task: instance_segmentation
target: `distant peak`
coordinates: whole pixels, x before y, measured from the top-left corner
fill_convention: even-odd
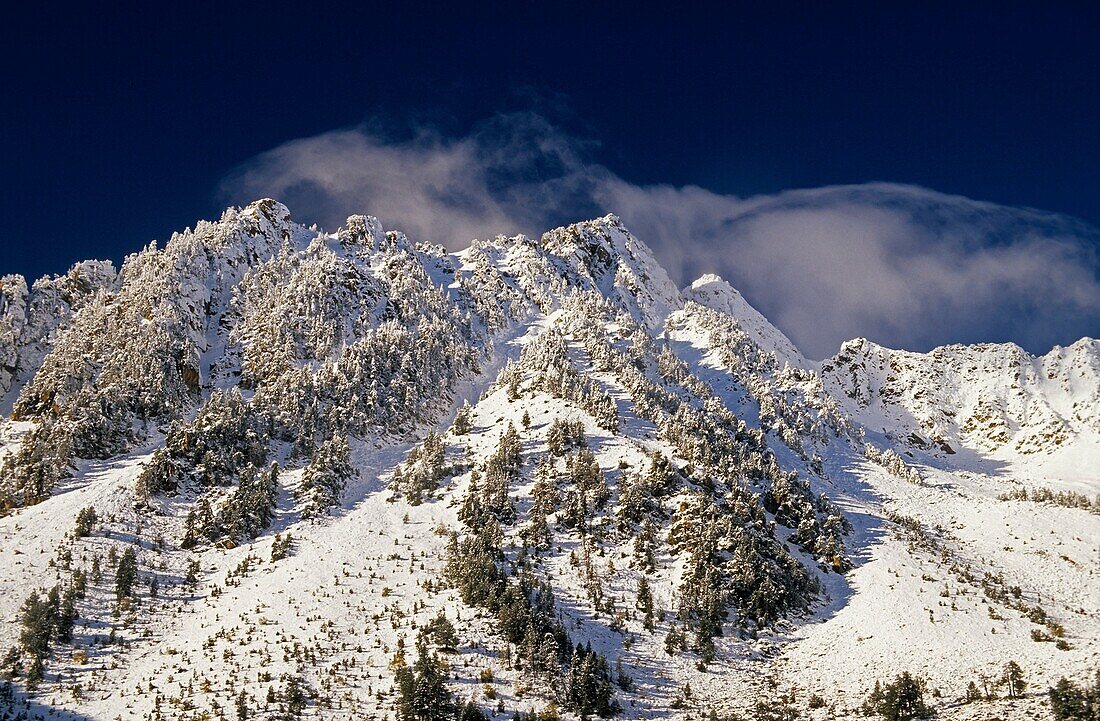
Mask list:
[[[242,215],[257,215],[261,216],[272,224],[289,223],[291,219],[291,215],[287,206],[280,202],[271,198],[263,198],[251,202],[242,209]]]
[[[378,218],[368,215],[352,215],[347,218],[344,228],[337,232],[340,242],[346,245],[359,245],[375,249],[386,237],[384,228]]]
[[[693,290],[701,289],[711,285],[725,286],[734,292],[739,294],[740,293],[726,281],[716,274],[711,273],[707,273],[694,280],[690,287]]]

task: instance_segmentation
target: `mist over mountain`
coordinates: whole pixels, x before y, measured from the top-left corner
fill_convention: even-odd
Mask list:
[[[474,238],[521,232],[534,236],[553,226],[614,212],[647,244],[678,285],[685,286],[704,273],[716,273],[731,282],[811,358],[826,358],[850,337],[865,336],[886,346],[925,351],[947,343],[1014,342],[1038,355],[1056,344],[1067,345],[1100,327],[1100,230],[1083,221],[1058,214],[979,201],[910,185],[873,183],[793,190],[750,198],[724,194],[701,187],[633,183],[593,158],[592,142],[570,135],[539,114],[523,112],[495,116],[456,138],[426,127],[396,137],[371,126],[333,131],[284,143],[246,162],[223,181],[223,198],[238,204],[266,195],[283,199],[304,219],[337,228],[351,208],[376,208],[387,227],[401,227],[412,237],[457,250]]]

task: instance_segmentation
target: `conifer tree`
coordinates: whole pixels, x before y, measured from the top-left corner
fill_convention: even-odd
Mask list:
[[[55,636],[57,640],[63,643],[68,643],[72,637],[72,630],[74,625],[76,614],[76,592],[74,588],[70,587],[63,593],[57,616],[55,627]]]
[[[909,721],[928,717],[931,713],[929,708],[924,704],[922,683],[908,672],[903,672],[893,681],[883,686],[877,682],[874,690],[868,700],[868,708],[888,721]]]
[[[643,627],[648,631],[652,632],[654,628],[653,601],[647,577],[643,575],[639,580],[637,594],[636,607],[643,615]]]
[[[1048,696],[1055,721],[1100,721],[1100,671],[1097,671],[1092,683],[1079,686],[1064,677],[1059,680],[1055,686],[1049,689]]]
[[[291,674],[286,677],[283,697],[287,711],[291,716],[296,718],[301,716],[307,705],[308,701],[307,689],[301,679],[296,674]]]
[[[21,611],[21,621],[20,644],[25,654],[30,657],[30,663],[27,669],[27,687],[33,690],[44,677],[44,662],[49,653],[49,646],[54,627],[54,620],[51,613],[48,601],[41,598],[35,590],[26,600]]]
[[[471,432],[472,428],[472,409],[468,401],[464,401],[462,405],[456,414],[451,431],[457,436],[462,436]]]
[[[968,703],[981,700],[982,698],[982,694],[976,683],[972,679],[967,686],[965,698]]]
[[[121,602],[125,598],[132,597],[133,587],[137,580],[137,570],[136,553],[131,545],[125,550],[118,563],[116,571],[115,586],[116,600]]]
[[[77,515],[76,520],[75,534],[77,538],[85,537],[91,534],[97,521],[97,516],[94,508],[90,506],[80,509]]]
[[[455,716],[456,710],[449,690],[446,688],[438,659],[429,650],[425,639],[422,634],[416,642],[417,658],[411,669],[402,662],[394,672],[398,690],[398,710],[397,714],[399,721],[451,721]]]
[[[612,700],[612,680],[606,659],[601,655],[594,652],[589,644],[583,647],[578,644],[571,659],[566,691],[567,706],[582,719],[587,719],[594,715],[604,718],[612,716],[616,710]]]
[[[303,517],[314,517],[325,514],[331,506],[337,505],[348,482],[356,473],[350,462],[350,447],[345,436],[338,434],[322,443],[315,449],[310,463],[303,472],[299,495],[304,502]]]
[[[249,717],[246,693],[243,688],[236,698],[235,705],[236,715],[237,721],[246,721]]]
[[[1002,677],[1002,681],[1006,686],[1009,698],[1015,699],[1020,697],[1027,686],[1022,669],[1015,661],[1009,661],[1006,665]]]

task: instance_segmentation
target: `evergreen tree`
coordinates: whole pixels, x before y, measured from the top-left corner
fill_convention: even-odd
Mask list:
[[[49,647],[54,628],[54,618],[47,600],[42,599],[37,592],[32,592],[23,605],[21,612],[21,621],[20,644],[25,654],[30,657],[30,664],[27,670],[27,685],[29,689],[34,689],[44,676],[44,661],[49,653]]]
[[[618,711],[612,700],[612,680],[606,659],[592,650],[590,645],[582,647],[578,643],[571,658],[566,690],[566,706],[584,721],[594,715],[604,718],[608,718]]]
[[[445,448],[442,437],[433,431],[429,431],[420,445],[411,450],[399,475],[395,473],[393,484],[396,490],[403,493],[412,505],[420,505],[436,488],[447,473],[444,466]]]
[[[93,507],[89,506],[79,510],[76,519],[75,534],[78,538],[87,536],[91,534],[97,522],[97,515]]]
[[[1087,684],[1080,686],[1065,678],[1061,678],[1053,688],[1049,689],[1048,696],[1055,721],[1100,721],[1100,671],[1098,671],[1091,685]]]
[[[241,475],[239,485],[218,513],[215,526],[226,538],[234,543],[255,537],[270,525],[273,519],[277,499],[279,467],[273,462],[267,471],[260,470],[253,466],[248,466]]]
[[[422,635],[417,641],[417,658],[412,668],[401,663],[395,671],[395,678],[398,689],[398,721],[451,721],[457,713],[449,691],[446,687],[438,659],[428,650],[426,641]]]
[[[184,580],[188,586],[193,586],[197,584],[201,568],[199,559],[192,559],[188,561],[187,569]]]
[[[467,399],[463,403],[456,415],[451,429],[455,436],[462,436],[471,432],[472,428],[472,409]]]
[[[293,545],[293,538],[290,533],[284,534],[276,533],[272,543],[271,554],[271,562],[281,560],[288,556]]]
[[[133,587],[137,580],[137,567],[136,554],[133,547],[129,545],[119,560],[116,571],[115,586],[116,600],[121,602],[125,598],[132,598]]]
[[[1022,669],[1015,661],[1009,661],[1006,665],[1001,680],[1006,686],[1009,698],[1015,699],[1020,697],[1027,686]]]
[[[643,615],[643,627],[648,631],[652,632],[654,628],[653,601],[647,577],[643,575],[639,580],[637,594],[636,607]]]
[[[297,675],[291,674],[286,677],[283,697],[288,714],[294,717],[300,717],[307,705],[308,701],[307,689],[302,681]]]
[[[66,590],[62,596],[57,616],[55,628],[55,635],[58,641],[64,643],[68,643],[72,637],[72,630],[74,625],[76,614],[76,590],[71,587]]]
[[[424,629],[424,633],[438,646],[443,650],[454,651],[458,645],[458,636],[453,624],[447,617],[444,611],[440,610],[436,617],[431,620]]]
[[[47,594],[47,608],[51,626],[50,630],[51,640],[56,639],[58,626],[60,620],[61,610],[61,595],[59,586],[55,584]]]
[[[350,462],[350,447],[345,436],[337,434],[317,447],[314,452],[310,463],[304,470],[298,496],[304,501],[303,516],[312,517],[323,515],[331,507],[338,504],[347,483],[356,473]]]
[[[923,689],[919,680],[910,675],[909,672],[904,672],[892,682],[884,686],[876,682],[876,686],[868,701],[868,708],[888,721],[908,721],[927,717],[931,715],[930,709],[923,702]]]
[[[477,705],[468,700],[459,710],[457,717],[457,721],[487,721],[488,717],[481,710]]]

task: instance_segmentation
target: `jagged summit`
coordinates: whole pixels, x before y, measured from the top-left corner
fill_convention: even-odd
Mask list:
[[[617,216],[610,215],[552,230],[543,235],[541,244],[552,254],[565,260],[582,283],[606,296],[615,296],[638,314],[650,328],[657,328],[670,312],[680,307],[681,302],[678,290],[647,246],[632,235]]]
[[[942,718],[1033,718],[1044,712],[1041,696],[966,704],[968,682],[999,675],[1009,660],[1020,663],[1034,688],[1089,674],[1100,647],[1100,604],[1094,592],[1100,485],[1100,342],[1087,338],[1036,359],[1009,345],[952,346],[911,354],[855,338],[820,365],[811,363],[733,287],[711,274],[679,291],[648,249],[614,215],[550,230],[541,237],[479,239],[454,254],[356,214],[332,233],[301,226],[279,202],[264,198],[128,256],[120,270],[95,260],[34,283],[6,275],[0,285],[0,649],[13,686],[0,686],[0,701],[87,719],[221,718],[230,707],[246,718],[406,719],[410,707],[468,721],[540,712],[542,719],[746,717],[854,718],[876,683],[914,672]]]

